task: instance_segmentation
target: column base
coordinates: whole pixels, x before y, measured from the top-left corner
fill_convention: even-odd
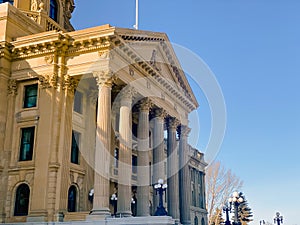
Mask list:
[[[120,211],[122,212],[117,212],[115,218],[130,217],[132,217],[132,212],[130,211]]]
[[[154,215],[155,216],[166,216],[168,214],[164,207],[157,207],[157,209]]]
[[[110,210],[107,208],[102,208],[100,209],[93,209],[90,213],[86,218],[88,221],[102,220],[106,220],[105,219],[111,216]]]
[[[47,212],[45,211],[31,211],[29,215],[27,216],[27,220],[25,221],[30,222],[43,222],[47,221],[48,217],[47,219]]]

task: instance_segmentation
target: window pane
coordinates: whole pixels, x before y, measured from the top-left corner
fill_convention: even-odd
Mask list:
[[[136,173],[135,174],[137,173],[137,156],[133,155],[132,156],[132,173]]]
[[[25,161],[32,160],[33,149],[34,141],[34,133],[35,127],[31,127],[27,128],[22,128],[21,131],[21,140],[20,151],[20,155],[19,160],[21,161]]]
[[[80,135],[78,132],[74,131],[72,131],[72,138],[71,155],[71,162],[75,164],[79,164],[79,157]]]
[[[50,18],[51,18],[55,21],[57,22],[58,6],[56,0],[50,0],[50,10],[49,14]]]
[[[78,113],[82,114],[82,104],[83,94],[81,92],[77,91],[75,92],[74,103],[74,111]]]
[[[30,190],[28,186],[29,185],[23,184],[17,188],[16,194],[15,205],[14,215],[17,216],[24,216],[28,215],[28,208],[29,202]]]
[[[36,84],[31,85],[25,86],[25,90],[24,103],[24,108],[29,108],[36,107],[37,99],[37,95],[38,85]]]

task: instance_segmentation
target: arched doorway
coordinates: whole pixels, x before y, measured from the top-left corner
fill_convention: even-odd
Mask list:
[[[194,225],[198,225],[198,218],[199,217],[195,216],[194,221]]]
[[[14,215],[15,216],[27,216],[28,214],[29,204],[30,190],[27,184],[22,184],[17,188],[16,193],[15,204]]]
[[[76,212],[76,204],[77,192],[77,188],[73,185],[69,188],[68,195],[68,212]]]

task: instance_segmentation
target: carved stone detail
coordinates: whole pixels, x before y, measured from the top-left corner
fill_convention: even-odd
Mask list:
[[[38,11],[39,1],[37,0],[32,0],[31,3],[31,11]]]
[[[9,95],[13,95],[13,96],[17,95],[17,83],[15,79],[10,79],[8,82],[8,93]]]
[[[40,75],[38,76],[39,80],[39,82],[41,86],[43,89],[50,88],[52,87],[57,88],[58,84],[58,77],[57,73],[52,73],[54,74],[46,74]]]
[[[121,99],[130,99],[132,100],[137,93],[137,91],[135,90],[136,89],[130,86],[126,86],[120,93],[121,97]]]
[[[109,71],[96,71],[92,73],[95,78],[98,86],[105,86],[112,87],[112,85],[114,82],[116,78],[113,74],[113,72]]]
[[[178,119],[171,117],[169,117],[167,123],[168,130],[169,129],[174,129],[176,130],[180,123]]]
[[[167,113],[164,109],[158,108],[160,109],[155,109],[154,112],[154,116],[157,117],[162,118],[160,119],[165,119],[166,118],[168,114]]]
[[[142,100],[139,102],[139,109],[142,111],[149,111],[153,105],[153,104],[149,98],[146,98]]]
[[[189,126],[182,125],[178,127],[178,131],[179,137],[188,136],[189,132],[190,134],[191,128],[187,127]]]
[[[80,80],[74,77],[72,77],[69,75],[65,75],[64,78],[64,83],[63,88],[68,90],[72,92],[73,93],[74,93],[78,85]]]
[[[47,64],[52,64],[54,60],[54,56],[52,55],[48,55],[50,56],[45,56],[45,58],[44,59]]]

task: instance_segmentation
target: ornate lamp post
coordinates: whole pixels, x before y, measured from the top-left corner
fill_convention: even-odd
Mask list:
[[[282,225],[283,221],[283,217],[282,215],[281,217],[279,212],[276,212],[276,218],[275,216],[274,221],[275,225],[277,221],[277,225],[280,225],[280,222]]]
[[[155,216],[163,216],[167,215],[167,211],[165,209],[163,205],[163,194],[166,190],[167,188],[167,184],[164,184],[163,179],[159,179],[157,184],[154,185],[154,188],[156,192],[156,195],[159,194],[159,207],[158,205],[157,209],[155,213]]]
[[[114,211],[113,215],[115,216],[117,211],[117,199],[118,199],[116,194],[114,194],[116,193],[112,194],[111,198],[110,198],[112,206],[113,204]]]
[[[236,192],[234,192],[232,196],[232,197],[229,198],[229,203],[234,205],[234,223],[232,224],[236,225],[240,225],[241,224],[238,218],[238,210],[239,206],[244,200],[240,195],[240,193]]]
[[[225,225],[231,225],[229,218],[229,214],[231,211],[231,204],[228,205],[227,202],[226,204],[223,208],[223,212],[227,213],[226,214],[226,218]]]

